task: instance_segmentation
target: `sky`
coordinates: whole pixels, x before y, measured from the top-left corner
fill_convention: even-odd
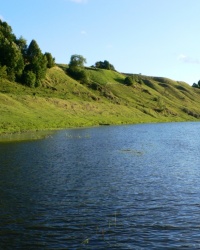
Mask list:
[[[69,63],[71,55],[78,54],[86,58],[87,62],[86,66],[94,65],[98,61],[108,60],[115,68],[119,72],[141,74],[145,75],[166,77],[178,81],[184,81],[191,85],[200,80],[200,0],[0,0],[0,19],[8,23],[12,28],[13,32],[17,37],[21,36],[26,39],[28,44],[35,39],[43,53],[50,52],[55,58],[57,63]]]

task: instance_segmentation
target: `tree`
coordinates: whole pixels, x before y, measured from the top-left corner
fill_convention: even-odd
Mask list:
[[[13,81],[17,78],[18,80],[21,76],[24,68],[24,63],[23,56],[20,49],[16,43],[16,38],[12,31],[11,27],[5,22],[0,21],[0,65],[2,66],[6,66],[7,76],[8,74],[8,79]]]
[[[14,41],[16,40],[16,36],[12,33],[12,29],[11,26],[10,26],[5,22],[1,20],[0,21],[0,32],[3,36],[4,38],[10,41]]]
[[[51,67],[55,66],[55,58],[52,57],[51,53],[47,52],[44,54],[46,56],[47,62],[47,68],[53,68]]]
[[[86,60],[83,56],[75,54],[76,55],[72,55],[70,61],[69,66],[70,68],[74,68],[75,66],[75,68],[80,67],[78,68],[83,68],[85,63],[86,63]]]
[[[89,78],[87,72],[84,67],[84,63],[86,63],[86,59],[83,56],[79,55],[72,55],[71,58],[67,72],[70,76],[76,80],[80,81],[80,83],[85,84],[89,82]]]
[[[2,68],[0,65],[0,79],[2,83],[2,79],[8,78],[7,77],[7,75],[6,66],[2,66]]]
[[[194,83],[193,83],[192,87],[197,88],[198,88],[198,84]]]
[[[26,55],[27,60],[27,64],[24,71],[31,71],[35,74],[36,78],[35,86],[37,87],[38,86],[41,84],[41,80],[45,78],[47,67],[47,59],[45,55],[43,55],[36,41],[34,40],[33,39],[28,47]]]
[[[106,60],[104,60],[103,64],[105,69],[110,70],[111,68],[111,67],[110,63]]]
[[[200,88],[200,81],[199,79],[198,83],[193,83],[192,87],[196,88]]]
[[[14,42],[10,42],[9,40],[5,39],[0,39],[0,55],[1,53],[0,63],[2,66],[6,66],[7,70],[8,78],[13,81],[14,81],[16,77],[19,78],[20,78],[21,75],[24,68],[24,62],[23,57],[20,50]]]
[[[95,63],[95,67],[98,68],[104,69],[111,70],[115,71],[115,69],[113,65],[108,62],[110,61],[105,60],[102,62],[103,61],[99,61]]]
[[[31,87],[35,87],[36,81],[36,75],[31,71],[25,71],[23,75],[23,83],[28,86]]]
[[[15,42],[21,51],[22,54],[25,60],[27,48],[27,42],[22,36],[18,39],[16,39],[16,42]]]
[[[40,49],[36,41],[33,39],[28,47],[26,41],[22,36],[18,40],[12,32],[12,29],[7,23],[0,20],[0,67],[4,67],[6,68],[0,69],[1,73],[1,77],[6,73],[8,79],[12,81],[16,80],[21,82],[21,80],[27,84],[29,84],[28,82],[31,78],[31,86],[35,78],[35,86],[39,86],[43,78],[45,77],[47,68],[47,62],[49,68],[54,64],[54,60],[50,53],[43,54]],[[32,72],[33,74],[29,73]]]

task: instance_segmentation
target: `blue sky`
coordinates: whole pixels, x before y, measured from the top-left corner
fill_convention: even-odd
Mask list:
[[[184,81],[190,84],[197,82],[200,78],[200,16],[199,12],[200,8],[200,0],[0,0],[0,18],[8,23],[12,28],[17,37],[23,36],[29,44],[32,39],[35,39],[43,52],[50,52],[56,59],[56,63],[69,63],[71,55],[76,54],[83,55],[87,61],[87,66],[91,66],[98,61],[108,60],[119,72],[134,73],[140,73],[146,75],[167,77],[179,81]]]

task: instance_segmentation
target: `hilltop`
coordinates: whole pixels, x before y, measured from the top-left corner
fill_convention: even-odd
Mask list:
[[[42,85],[36,88],[32,88],[6,79],[0,79],[0,111],[1,115],[0,124],[0,133],[13,132],[19,132],[31,130],[57,129],[71,127],[89,126],[115,124],[126,124],[156,122],[189,121],[197,121],[200,117],[200,90],[196,88],[190,87],[187,83],[174,81],[163,77],[156,77],[133,74],[120,73],[116,71],[96,68],[85,68],[90,79],[89,83],[83,84],[71,78],[66,72],[66,65],[57,65],[47,70],[46,77],[42,80]],[[127,76],[131,76],[133,80],[133,84],[128,86],[123,82]]]

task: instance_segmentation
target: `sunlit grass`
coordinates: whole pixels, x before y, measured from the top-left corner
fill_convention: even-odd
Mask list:
[[[14,132],[33,131],[48,129],[54,129],[89,126],[108,124],[126,124],[156,122],[185,121],[195,121],[200,119],[200,91],[182,82],[177,82],[166,78],[158,77],[150,77],[139,75],[134,76],[135,81],[132,87],[124,85],[124,80],[126,76],[114,71],[98,69],[87,69],[91,82],[87,85],[82,85],[65,74],[65,72],[59,66],[48,70],[47,76],[43,83],[43,86],[38,88],[30,88],[17,83],[13,83],[6,80],[2,80],[0,86],[0,133]],[[62,68],[67,67],[63,64]]]

